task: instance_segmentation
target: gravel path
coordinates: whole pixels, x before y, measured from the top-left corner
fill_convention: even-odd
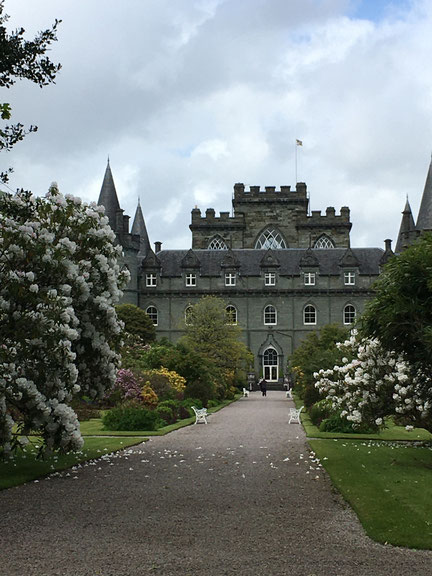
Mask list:
[[[0,492],[0,575],[5,576],[138,576],[142,575],[179,576],[207,575],[386,576],[425,576],[432,573],[432,552],[405,550],[376,544],[367,538],[355,516],[334,491],[325,472],[312,461],[301,426],[287,423],[290,403],[281,392],[268,392],[266,399],[255,393],[210,416],[208,425],[189,426],[163,437],[156,437],[119,455],[82,468],[76,472]]]

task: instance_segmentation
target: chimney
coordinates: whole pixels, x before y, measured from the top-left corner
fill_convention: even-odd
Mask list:
[[[161,250],[162,242],[158,241],[157,240],[154,244],[155,248],[155,253],[159,253]]]

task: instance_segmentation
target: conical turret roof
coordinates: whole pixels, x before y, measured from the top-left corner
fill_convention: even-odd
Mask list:
[[[117,213],[120,209],[120,207],[114,182],[109,162],[109,159],[108,161],[106,169],[101,189],[98,201],[98,205],[103,205],[105,208],[105,214],[108,218],[111,227],[115,232],[116,228]]]
[[[414,220],[408,198],[407,198],[405,207],[402,213],[402,218],[398,236],[396,245],[395,250],[396,253],[400,253],[409,243],[411,238],[412,233],[415,229],[415,225]]]
[[[428,230],[432,230],[432,158],[430,163],[423,194],[416,225],[417,230],[421,231]]]
[[[132,234],[136,234],[140,236],[140,252],[145,256],[149,252],[150,248],[150,243],[144,219],[141,207],[139,200],[135,215],[131,231]]]

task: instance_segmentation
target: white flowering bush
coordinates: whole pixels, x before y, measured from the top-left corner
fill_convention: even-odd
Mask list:
[[[321,370],[315,374],[316,386],[321,394],[332,402],[332,408],[353,424],[353,428],[361,428],[378,429],[384,425],[384,417],[392,415],[402,415],[416,422],[422,422],[426,427],[431,414],[432,399],[431,394],[432,380],[422,373],[416,373],[402,355],[385,350],[378,339],[360,338],[355,330],[350,338],[337,346],[351,359],[344,357],[341,365],[328,370]]]
[[[79,198],[62,196],[53,184],[45,198],[38,198],[27,192],[0,196],[0,450],[7,452],[15,448],[18,436],[35,431],[43,437],[45,449],[77,450],[83,445],[77,417],[68,404],[74,394],[80,393],[94,399],[100,398],[115,381],[121,328],[114,307],[128,278],[119,266],[120,247],[115,245],[115,237],[100,206],[83,204]]]

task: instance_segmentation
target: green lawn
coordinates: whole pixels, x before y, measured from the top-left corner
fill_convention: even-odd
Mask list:
[[[82,451],[78,452],[73,452],[63,455],[56,454],[44,460],[36,459],[37,448],[29,444],[23,452],[19,452],[13,459],[0,460],[0,490],[23,484],[45,476],[57,471],[66,469],[71,467],[78,463],[98,458],[104,455],[142,442],[144,439],[139,437],[119,438],[86,438]],[[37,443],[37,438],[32,441]]]
[[[100,418],[91,419],[80,423],[80,429],[83,437],[94,436],[146,436],[161,436],[178,429],[193,424],[195,421],[195,416],[189,418],[177,421],[176,423],[166,426],[155,431],[111,431],[104,428],[102,421]],[[211,414],[218,411],[226,406],[239,399],[242,396],[238,395],[232,400],[225,400],[215,407],[209,409],[207,413]]]
[[[399,444],[372,441],[340,440],[319,440],[308,440],[312,448],[319,458],[329,474],[334,485],[356,512],[368,535],[378,542],[413,548],[432,549],[432,449],[427,447],[416,447],[407,443]]]
[[[317,427],[313,425],[309,417],[308,413],[302,411],[301,417],[302,423],[308,438],[360,440],[362,439],[367,440],[367,439],[391,441],[417,441],[426,442],[432,440],[432,434],[423,428],[415,428],[410,431],[406,430],[404,426],[396,426],[389,418],[386,422],[386,427],[378,433],[359,434],[351,433],[321,432]]]

